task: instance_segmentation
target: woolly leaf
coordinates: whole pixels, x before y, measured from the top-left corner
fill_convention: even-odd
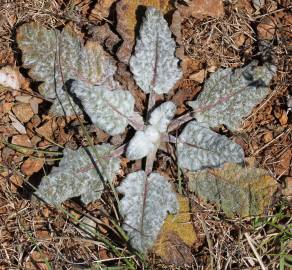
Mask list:
[[[181,77],[182,73],[178,66],[178,60],[174,55],[176,45],[174,40],[171,37],[171,32],[166,21],[160,11],[152,7],[148,7],[146,11],[145,18],[140,31],[140,38],[137,42],[135,49],[135,55],[132,56],[130,60],[130,67],[135,80],[138,85],[144,92],[149,93],[150,91],[154,91],[158,94],[167,93]]]
[[[72,197],[81,196],[81,200],[86,204],[100,198],[106,181],[112,181],[112,180],[119,169],[119,160],[115,158],[105,160],[103,157],[108,154],[114,148],[108,144],[96,145],[95,148],[100,158],[96,160],[93,149],[89,148],[80,148],[76,151],[69,149],[64,149],[64,156],[58,167],[53,168],[49,175],[43,177],[40,185],[36,193],[37,197],[38,196],[48,203],[53,204],[59,204]]]
[[[128,64],[135,44],[136,30],[138,23],[141,19],[143,14],[140,12],[142,7],[147,7],[151,6],[156,8],[160,10],[164,15],[174,9],[169,0],[121,0],[116,3],[116,15],[117,21],[116,30],[123,41],[116,54],[120,61],[126,64]]]
[[[150,153],[154,151],[158,148],[160,142],[161,134],[162,133],[166,132],[168,125],[175,114],[176,110],[175,104],[171,102],[164,102],[151,113],[151,116],[149,121],[150,125],[148,125],[144,131],[137,131],[134,136],[129,143],[126,154],[129,160],[136,160],[145,157]]]
[[[26,23],[19,27],[17,34],[17,40],[19,47],[22,51],[23,66],[30,69],[29,74],[35,80],[43,82],[39,87],[39,91],[46,97],[54,99],[56,103],[66,102],[63,104],[54,104],[51,111],[57,115],[64,115],[64,111],[69,115],[74,113],[64,90],[64,83],[71,79],[77,79],[84,80],[93,84],[100,82],[103,78],[114,74],[115,68],[111,62],[106,58],[100,45],[96,43],[89,42],[84,46],[75,32],[67,25],[61,32],[55,29],[48,29],[36,23]],[[78,110],[77,105],[74,109]]]
[[[178,210],[178,204],[175,193],[172,190],[171,185],[167,182],[166,178],[156,173],[152,173],[147,177],[144,171],[140,171],[129,174],[118,188],[119,192],[125,194],[124,198],[120,202],[120,212],[124,219],[124,223],[123,227],[129,235],[131,245],[136,249],[140,251],[145,252],[153,246],[161,227],[168,212],[173,213]]]
[[[119,85],[113,81],[114,85],[112,85],[108,82],[98,86],[96,86],[79,81],[73,82],[71,90],[80,99],[85,111],[90,117],[93,123],[98,127],[102,129],[111,135],[116,135],[122,133],[125,129],[134,113],[134,105],[135,101],[133,97],[129,91],[121,90]]]
[[[160,141],[160,134],[158,130],[154,127],[153,126],[149,126],[144,130],[146,131],[137,131],[134,136],[130,141],[128,146],[127,149],[126,155],[129,160],[135,160],[140,159],[147,156],[147,155],[152,152],[156,150],[159,145]]]
[[[188,103],[194,110],[208,108],[203,111],[196,112],[195,116],[198,121],[207,123],[210,127],[214,127],[224,123],[230,130],[236,130],[240,125],[242,119],[250,114],[253,108],[265,98],[269,91],[268,86],[273,76],[276,72],[276,67],[266,62],[263,66],[258,66],[258,61],[253,61],[247,66],[233,70],[229,68],[225,69],[220,69],[216,72],[212,74],[205,84],[204,88],[195,101]]]
[[[167,128],[169,124],[173,118],[175,114],[176,110],[176,105],[172,102],[168,101],[170,102],[165,102],[163,103],[152,112],[150,118],[149,123],[157,128],[160,133],[166,132]]]
[[[244,152],[242,148],[237,144],[233,142],[226,137],[218,134],[210,130],[206,124],[193,121],[186,126],[180,135],[178,140],[177,149],[178,163],[180,167],[193,171],[200,170],[204,168],[211,167],[217,167],[222,165],[227,162],[232,162],[239,163],[243,162],[244,158]]]
[[[189,186],[190,191],[194,192],[200,197],[209,202],[214,203],[223,210],[228,217],[232,217],[236,214],[243,217],[263,214],[265,209],[272,203],[272,196],[275,192],[277,188],[277,183],[265,170],[252,167],[248,167],[244,168],[236,164],[227,164],[221,169],[209,169],[198,172],[189,172],[187,175],[189,179]]]

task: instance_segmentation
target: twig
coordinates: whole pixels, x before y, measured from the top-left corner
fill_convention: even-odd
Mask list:
[[[203,230],[206,236],[208,246],[210,255],[210,259],[211,269],[213,270],[214,268],[214,262],[213,255],[214,257],[213,247],[213,243],[209,233],[208,229],[204,220],[200,218],[199,219],[202,225]]]
[[[244,235],[246,238],[248,242],[248,243],[257,259],[259,263],[262,270],[266,270],[266,268],[263,263],[261,258],[252,242],[252,240],[249,235],[248,233],[244,233]]]
[[[266,144],[255,152],[253,155],[254,156],[255,156],[260,152],[266,148],[277,140],[281,137],[286,133],[289,133],[291,129],[290,127],[286,132],[284,131],[271,141],[270,142]]]

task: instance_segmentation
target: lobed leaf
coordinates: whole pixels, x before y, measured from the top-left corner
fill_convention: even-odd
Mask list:
[[[158,9],[165,14],[172,11],[173,7],[169,0],[121,0],[116,3],[117,23],[116,30],[123,41],[117,52],[117,56],[122,63],[128,64],[135,44],[135,40],[137,25],[140,20],[142,15],[141,10],[146,7],[152,6]]]
[[[118,188],[117,190],[125,195],[123,199],[120,202],[120,212],[124,220],[123,228],[126,230],[129,235],[131,245],[136,249],[142,252],[145,252],[152,247],[157,237],[164,220],[167,216],[168,212],[173,213],[178,210],[178,204],[176,196],[166,178],[156,173],[152,173],[147,177],[144,171],[140,171],[129,174]]]
[[[171,36],[171,32],[166,21],[160,11],[152,7],[148,7],[146,11],[145,18],[140,30],[140,38],[137,42],[135,49],[135,53],[130,60],[130,67],[135,80],[138,85],[144,92],[149,93],[150,91],[154,91],[158,94],[167,93],[182,76],[182,72],[178,66],[178,59],[174,56],[176,45]]]
[[[108,82],[101,85],[96,85],[96,86],[79,81],[74,81],[71,89],[74,94],[80,99],[84,109],[91,119],[94,124],[108,133],[113,136],[122,133],[125,129],[134,113],[134,105],[135,101],[133,97],[129,91],[123,91],[120,87],[116,82],[112,81],[113,85]]]
[[[64,111],[68,115],[74,114],[66,93],[64,87],[64,83],[71,79],[77,79],[86,81],[95,84],[112,75],[115,71],[115,67],[105,55],[100,45],[89,41],[84,47],[80,38],[68,25],[61,31],[54,29],[48,29],[36,23],[26,23],[19,27],[17,33],[17,42],[19,47],[22,51],[23,66],[30,69],[29,74],[35,80],[43,82],[39,88],[40,93],[46,97],[54,99],[56,104],[52,107],[51,112],[57,115],[64,115]],[[70,96],[70,101],[74,104],[73,100]],[[79,112],[77,106],[73,107]]]
[[[119,169],[119,159],[113,158],[106,160],[103,157],[109,154],[113,147],[108,144],[94,146],[100,158],[100,159],[96,160],[94,152],[91,147],[85,148],[80,148],[76,151],[69,149],[64,149],[64,156],[58,167],[53,168],[49,175],[43,177],[40,185],[35,194],[50,204],[59,204],[68,199],[74,197],[81,196],[81,200],[86,204],[95,200],[99,199],[104,188],[104,183],[112,180]]]
[[[194,192],[200,197],[207,201],[214,203],[225,212],[228,217],[233,217],[235,214],[244,217],[263,214],[265,210],[272,202],[272,196],[277,189],[277,181],[267,174],[269,173],[262,169],[251,167],[246,167],[244,168],[236,164],[227,164],[221,169],[210,169],[197,172],[188,172],[187,175],[189,179],[188,187],[190,191]]]
[[[153,126],[155,126],[160,133],[163,133],[167,131],[167,128],[174,116],[176,112],[176,106],[173,102],[169,101],[163,103],[159,106],[152,112],[150,116],[149,123]]]
[[[156,128],[152,126],[148,126],[144,131],[137,131],[132,139],[131,139],[127,148],[126,155],[129,160],[135,160],[140,159],[147,156],[149,154],[157,149],[159,145],[160,141],[160,134]]]
[[[194,171],[210,167],[218,167],[227,162],[231,162],[240,163],[244,161],[244,152],[240,145],[233,142],[226,137],[218,134],[209,129],[207,124],[194,121],[191,121],[184,129],[178,138],[177,149],[178,164],[182,168]]]
[[[242,119],[250,114],[253,108],[265,98],[269,91],[268,85],[276,72],[276,67],[267,62],[263,66],[259,66],[257,61],[253,61],[247,66],[233,70],[229,68],[225,69],[220,69],[216,72],[212,74],[205,84],[203,90],[199,95],[196,100],[188,103],[195,111],[195,118],[200,122],[205,122],[211,127],[215,127],[222,124],[226,125],[229,129],[234,130],[238,129],[241,123]]]

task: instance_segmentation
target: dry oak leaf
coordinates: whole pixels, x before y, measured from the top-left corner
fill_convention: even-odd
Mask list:
[[[191,220],[191,216],[189,204],[189,200],[185,197],[178,195],[179,210],[177,214],[170,214],[166,219],[162,227],[159,235],[154,247],[154,252],[158,255],[167,263],[168,263],[180,266],[189,265],[193,262],[191,248],[197,240],[196,232],[195,231]]]
[[[257,32],[260,39],[265,40],[272,40],[275,34],[276,28],[276,20],[272,17],[264,17],[264,18],[261,23],[257,26]]]
[[[196,17],[203,17],[207,16],[214,17],[223,17],[224,15],[224,8],[223,1],[221,0],[190,0],[192,1],[188,1],[188,6],[182,5],[178,5],[178,9],[182,15],[182,16],[187,17],[191,16]]]
[[[25,160],[21,167],[21,172],[28,176],[30,176],[35,173],[39,171],[40,171],[44,164],[44,159],[42,158],[27,158],[29,159]]]
[[[143,13],[143,8],[152,6],[160,10],[164,14],[165,14],[174,8],[171,5],[169,0],[122,0],[117,3],[116,9],[118,22],[117,23],[117,31],[123,39],[123,42],[117,53],[119,60],[127,64],[131,56],[135,42],[137,23],[142,21]]]

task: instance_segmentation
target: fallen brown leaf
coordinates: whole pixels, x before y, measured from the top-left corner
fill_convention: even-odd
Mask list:
[[[165,221],[159,235],[154,248],[154,252],[158,255],[167,263],[174,264],[180,266],[191,265],[193,260],[191,249],[192,245],[197,241],[197,237],[191,219],[191,215],[189,206],[189,202],[187,198],[182,196],[178,196],[179,206],[179,212],[175,215],[169,215]]]
[[[169,0],[122,0],[117,3],[116,9],[117,15],[117,20],[118,20],[116,29],[122,38],[123,42],[117,53],[119,60],[127,64],[132,53],[135,42],[135,39],[137,23],[140,23],[143,15],[143,7],[153,6],[154,7],[161,10],[164,14],[171,10],[172,8]]]
[[[269,40],[273,39],[276,29],[276,23],[274,18],[272,17],[264,17],[264,18],[261,23],[257,26],[257,32],[260,39],[265,40]]]

